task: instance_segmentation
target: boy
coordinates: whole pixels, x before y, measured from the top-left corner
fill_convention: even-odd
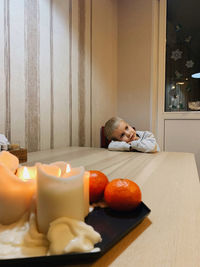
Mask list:
[[[108,140],[112,140],[111,141],[108,147],[109,150],[130,151],[136,150],[142,152],[153,152],[160,151],[159,147],[154,136],[151,132],[147,131],[136,131],[127,123],[122,119],[118,117],[113,117],[105,123],[105,126],[104,131],[106,136]]]

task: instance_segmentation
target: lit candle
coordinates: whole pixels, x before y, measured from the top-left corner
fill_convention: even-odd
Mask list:
[[[29,167],[23,166],[19,168],[18,167],[16,174],[18,177],[24,181],[26,181],[32,179],[36,179],[37,175],[37,170],[36,166]],[[46,170],[47,174],[49,170],[51,175],[52,174],[59,177],[61,175],[61,171],[59,167],[58,166],[50,165],[43,165],[43,168]]]
[[[89,209],[89,172],[85,172],[84,175],[84,203],[85,201],[84,210],[84,216],[87,216]],[[71,176],[76,176],[77,174],[77,169],[71,168],[70,164],[66,164],[65,172],[62,175],[62,177],[67,178]]]
[[[77,175],[78,171],[78,170],[73,168],[73,170],[70,165],[71,164],[66,164],[65,171],[65,172],[60,175],[64,178],[67,178],[72,176]]]
[[[71,168],[70,164],[67,164],[66,167],[66,173],[70,173],[71,172]]]
[[[43,165],[39,163],[37,165],[37,172],[38,176],[37,183],[37,220],[39,231],[43,233],[47,233],[50,223],[56,219],[62,217],[69,217],[73,219],[81,220],[83,221],[89,210],[89,183],[87,177],[88,177],[85,173],[84,167],[74,168],[70,170],[66,170],[66,163],[62,162],[56,162],[48,166],[50,167],[56,165],[60,168],[61,172],[60,176],[58,175],[51,174],[51,172],[46,165],[46,169],[44,169]]]
[[[25,212],[29,210],[32,200],[34,194],[36,189],[36,181],[32,180],[24,181],[15,175],[11,170],[7,168],[4,164],[0,163],[0,224],[10,224],[16,222]]]
[[[51,164],[55,164],[59,166],[61,170],[61,177],[66,178],[77,175],[77,169],[71,168],[70,164],[68,162],[67,164],[64,162],[56,162]],[[84,203],[85,201],[84,208],[84,216],[88,216],[87,215],[89,211],[89,172],[85,171],[84,176]]]
[[[0,162],[12,172],[15,173],[19,165],[19,159],[14,155],[6,151],[2,151],[1,153],[0,151]]]
[[[19,178],[25,181],[32,179],[36,179],[37,171],[36,167],[35,166],[31,167],[27,167],[23,166],[23,167],[18,168],[16,174]]]

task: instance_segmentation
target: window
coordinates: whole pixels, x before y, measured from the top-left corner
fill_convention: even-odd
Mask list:
[[[165,112],[182,111],[200,111],[200,76],[194,76],[197,72],[200,75],[200,0],[167,0],[167,23],[166,58],[166,69],[165,92]]]

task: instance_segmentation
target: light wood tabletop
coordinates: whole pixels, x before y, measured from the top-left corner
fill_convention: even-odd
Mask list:
[[[190,153],[162,152],[153,154],[149,153],[125,152],[115,152],[104,149],[80,147],[70,147],[68,148],[58,149],[46,151],[34,152],[28,154],[28,165],[32,165],[36,162],[49,163],[56,161],[66,161],[70,163],[72,167],[83,166],[88,170],[99,170],[103,172],[108,176],[109,180],[116,178],[128,178],[136,182],[141,188],[143,202],[151,209],[151,213],[135,228],[126,236],[104,255],[96,261],[90,264],[84,264],[80,266],[92,266],[99,267],[106,266],[163,267],[195,267],[200,266],[200,185],[194,155]]]

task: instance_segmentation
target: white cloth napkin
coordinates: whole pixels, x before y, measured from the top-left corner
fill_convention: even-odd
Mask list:
[[[0,147],[0,151],[3,150],[3,148],[1,146],[3,146],[5,151],[6,150],[7,150],[8,145],[10,144],[8,140],[5,136],[6,135],[0,134]]]

